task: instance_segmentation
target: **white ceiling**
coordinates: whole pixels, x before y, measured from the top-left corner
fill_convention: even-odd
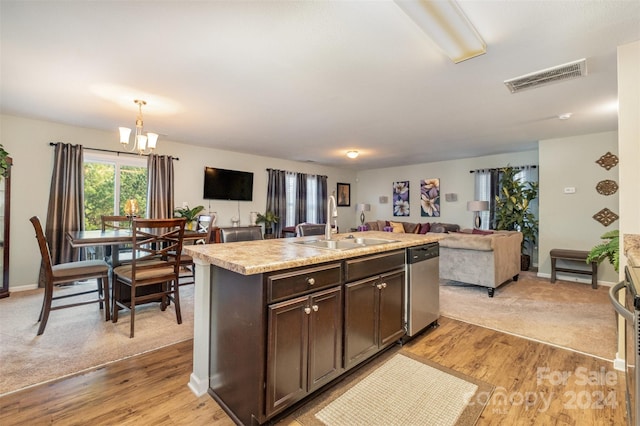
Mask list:
[[[616,130],[616,47],[640,39],[640,1],[459,1],[460,6],[488,45],[485,55],[454,65],[393,1],[51,1],[0,1],[1,65],[1,112],[114,131],[114,149],[118,149],[117,126],[133,127],[136,113],[135,98],[145,99],[145,130],[159,132],[164,139],[246,153],[360,169],[412,164],[533,149],[537,140]],[[513,94],[503,85],[504,80],[586,57],[588,76]],[[350,161],[344,154],[349,148],[361,151],[360,157]],[[573,113],[571,120],[557,120],[558,114]]]

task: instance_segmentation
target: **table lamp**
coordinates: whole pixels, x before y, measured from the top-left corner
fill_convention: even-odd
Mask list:
[[[366,211],[370,211],[371,207],[370,204],[366,204],[362,203],[356,205],[356,210],[360,212],[360,217],[361,225],[364,226],[365,219],[365,215],[364,212]]]
[[[489,211],[489,201],[479,201],[467,201],[467,210],[474,212],[474,229],[480,229],[481,225],[481,218],[479,212],[484,211]]]
[[[134,217],[136,217],[139,210],[139,206],[137,200],[133,198],[130,199],[129,199],[125,202],[124,211],[126,216],[129,217],[129,224],[130,230],[132,227],[132,221]]]

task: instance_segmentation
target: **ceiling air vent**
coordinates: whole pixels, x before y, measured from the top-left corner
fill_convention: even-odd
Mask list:
[[[539,71],[504,81],[504,83],[511,92],[514,93],[544,85],[556,82],[582,77],[587,75],[586,60],[585,58],[579,60]]]

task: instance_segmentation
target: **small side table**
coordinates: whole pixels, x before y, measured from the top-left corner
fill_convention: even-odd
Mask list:
[[[597,289],[597,278],[598,262],[591,262],[591,270],[568,268],[560,268],[556,267],[556,261],[559,259],[569,261],[581,262],[586,265],[586,260],[588,256],[589,252],[587,251],[563,249],[552,249],[550,253],[552,270],[551,268],[551,283],[556,282],[556,272],[565,272],[578,274],[591,275],[592,279],[592,288]]]

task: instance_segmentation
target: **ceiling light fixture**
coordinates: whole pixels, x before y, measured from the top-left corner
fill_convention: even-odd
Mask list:
[[[442,1],[414,0],[394,0],[397,5],[448,55],[455,64],[486,53],[486,44],[455,1],[451,0]]]
[[[146,105],[146,101],[137,99],[133,102],[138,105],[139,111],[136,120],[136,130],[132,147],[129,151],[133,152],[137,150],[140,155],[151,153],[156,147],[158,136],[158,134],[149,132],[145,135],[143,133],[143,125],[142,106]],[[129,138],[130,140],[131,128],[119,127],[120,137],[120,142],[125,150],[130,145]]]
[[[565,113],[558,115],[558,119],[563,120],[567,120],[571,118],[572,117],[572,113]]]
[[[355,150],[350,150],[351,151],[347,151],[346,156],[352,159],[358,158],[357,157],[359,156],[359,152]]]

